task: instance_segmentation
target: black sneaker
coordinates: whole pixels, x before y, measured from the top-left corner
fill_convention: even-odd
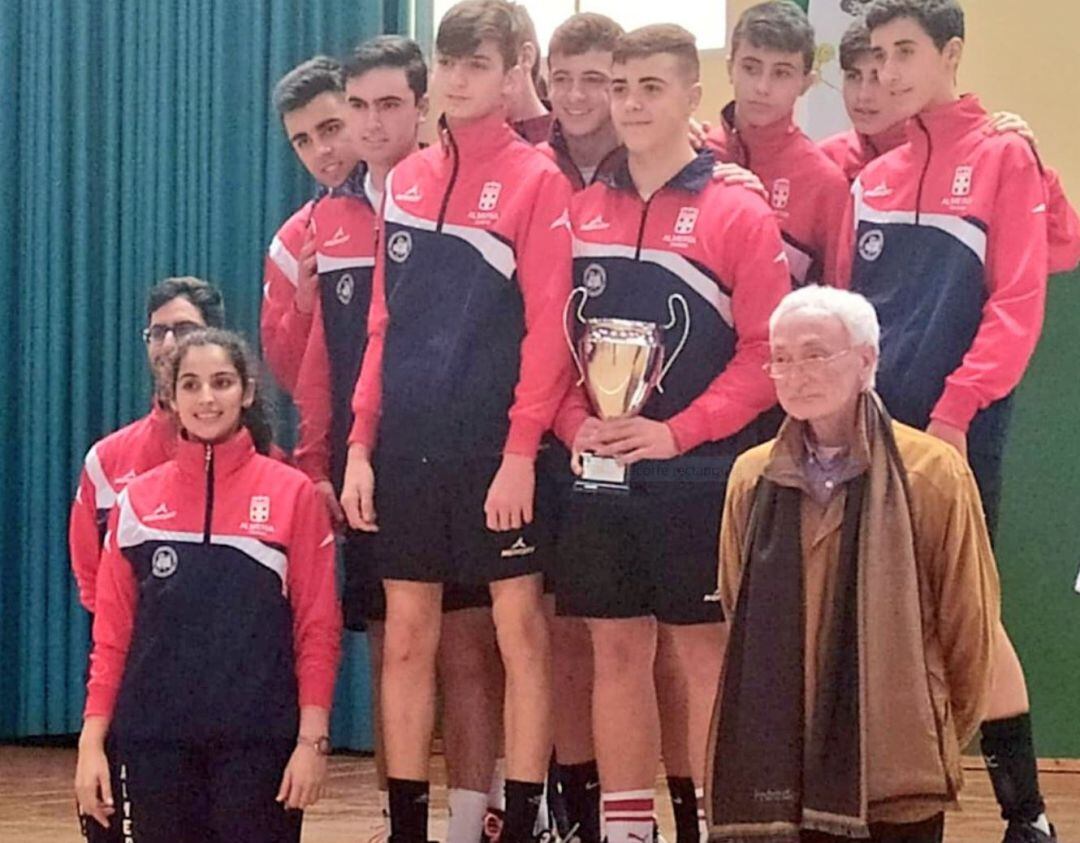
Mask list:
[[[1040,829],[1030,823],[1018,822],[1013,821],[1009,823],[1002,843],[1057,843],[1056,832],[1053,825],[1050,826],[1050,834],[1048,835]]]

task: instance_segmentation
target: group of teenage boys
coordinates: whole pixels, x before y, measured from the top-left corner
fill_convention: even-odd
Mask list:
[[[814,33],[803,10],[787,0],[760,3],[739,17],[727,61],[735,96],[712,131],[694,122],[702,87],[694,36],[664,23],[628,32],[601,14],[579,13],[560,25],[547,46],[547,103],[541,96],[541,49],[525,7],[502,0],[463,0],[439,24],[430,72],[416,43],[396,35],[363,42],[344,62],[311,58],[280,79],[273,96],[291,146],[320,188],[278,231],[267,252],[261,331],[265,360],[301,411],[296,463],[314,480],[342,537],[346,624],[370,634],[379,772],[389,833],[399,843],[427,841],[429,755],[439,695],[450,790],[449,843],[531,840],[545,789],[560,834],[590,843],[652,840],[656,834],[654,777],[664,761],[680,843],[693,843],[707,833],[703,811],[708,735],[726,640],[723,612],[716,601],[717,540],[729,469],[738,453],[775,432],[775,390],[767,374],[769,316],[791,287],[815,283],[850,287],[872,300],[883,326],[878,390],[892,415],[954,444],[971,462],[993,530],[1010,401],[1040,334],[1047,276],[1080,260],[1080,228],[1053,172],[1041,166],[1027,125],[1010,115],[993,118],[954,86],[963,46],[963,14],[955,0],[878,0],[848,32],[839,50],[852,131],[816,145],[794,123],[795,104],[813,83]],[[664,337],[672,366],[638,417],[597,419],[566,348],[564,309],[577,288],[583,290],[582,316],[669,324],[680,300],[685,320]],[[1011,842],[1053,840],[1038,787],[1023,671],[1004,630],[998,628],[990,705],[981,742]],[[586,451],[631,465],[631,494],[617,497],[570,491]],[[421,127],[429,117],[429,81],[439,110],[436,142],[422,149]]]

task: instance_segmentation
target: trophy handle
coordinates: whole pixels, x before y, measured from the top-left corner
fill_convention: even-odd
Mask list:
[[[663,393],[663,381],[666,375],[685,347],[690,332],[691,320],[689,306],[684,296],[678,293],[674,293],[669,296],[668,305],[670,319],[664,326],[665,331],[672,329],[677,323],[675,308],[676,300],[681,303],[685,321],[683,333],[673,352],[661,370],[656,387],[659,392]]]
[[[570,329],[569,320],[572,305],[576,297],[581,294],[581,300],[575,312],[577,320],[584,324],[585,320],[583,310],[588,297],[588,290],[580,285],[572,290],[564,306],[562,322],[564,337],[579,376],[576,386],[583,384],[585,380],[585,374],[582,362],[575,346]]]

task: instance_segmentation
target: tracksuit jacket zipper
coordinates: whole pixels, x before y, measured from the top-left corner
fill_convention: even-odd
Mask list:
[[[209,444],[205,444],[205,453],[206,493],[204,530],[203,543],[211,544],[213,502],[214,498],[214,474],[213,447]]]
[[[637,237],[635,255],[635,261],[640,260],[644,235],[647,221],[648,214],[653,198],[660,192],[656,190],[644,203]]]
[[[445,130],[453,158],[453,164],[450,179],[443,197],[437,221],[436,232],[442,232],[450,198],[458,176],[460,161],[460,157],[458,147],[451,131],[447,127]]]
[[[915,120],[920,129],[926,137],[927,145],[927,150],[926,159],[923,166],[918,183],[915,213],[915,226],[920,224],[922,198],[923,192],[924,184],[930,165],[933,147],[931,134],[925,125],[921,117],[916,116]]]

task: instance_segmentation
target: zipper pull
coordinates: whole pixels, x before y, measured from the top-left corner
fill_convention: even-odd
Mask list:
[[[204,465],[207,472],[209,472],[212,460],[212,447],[208,442],[205,446],[205,461]]]

